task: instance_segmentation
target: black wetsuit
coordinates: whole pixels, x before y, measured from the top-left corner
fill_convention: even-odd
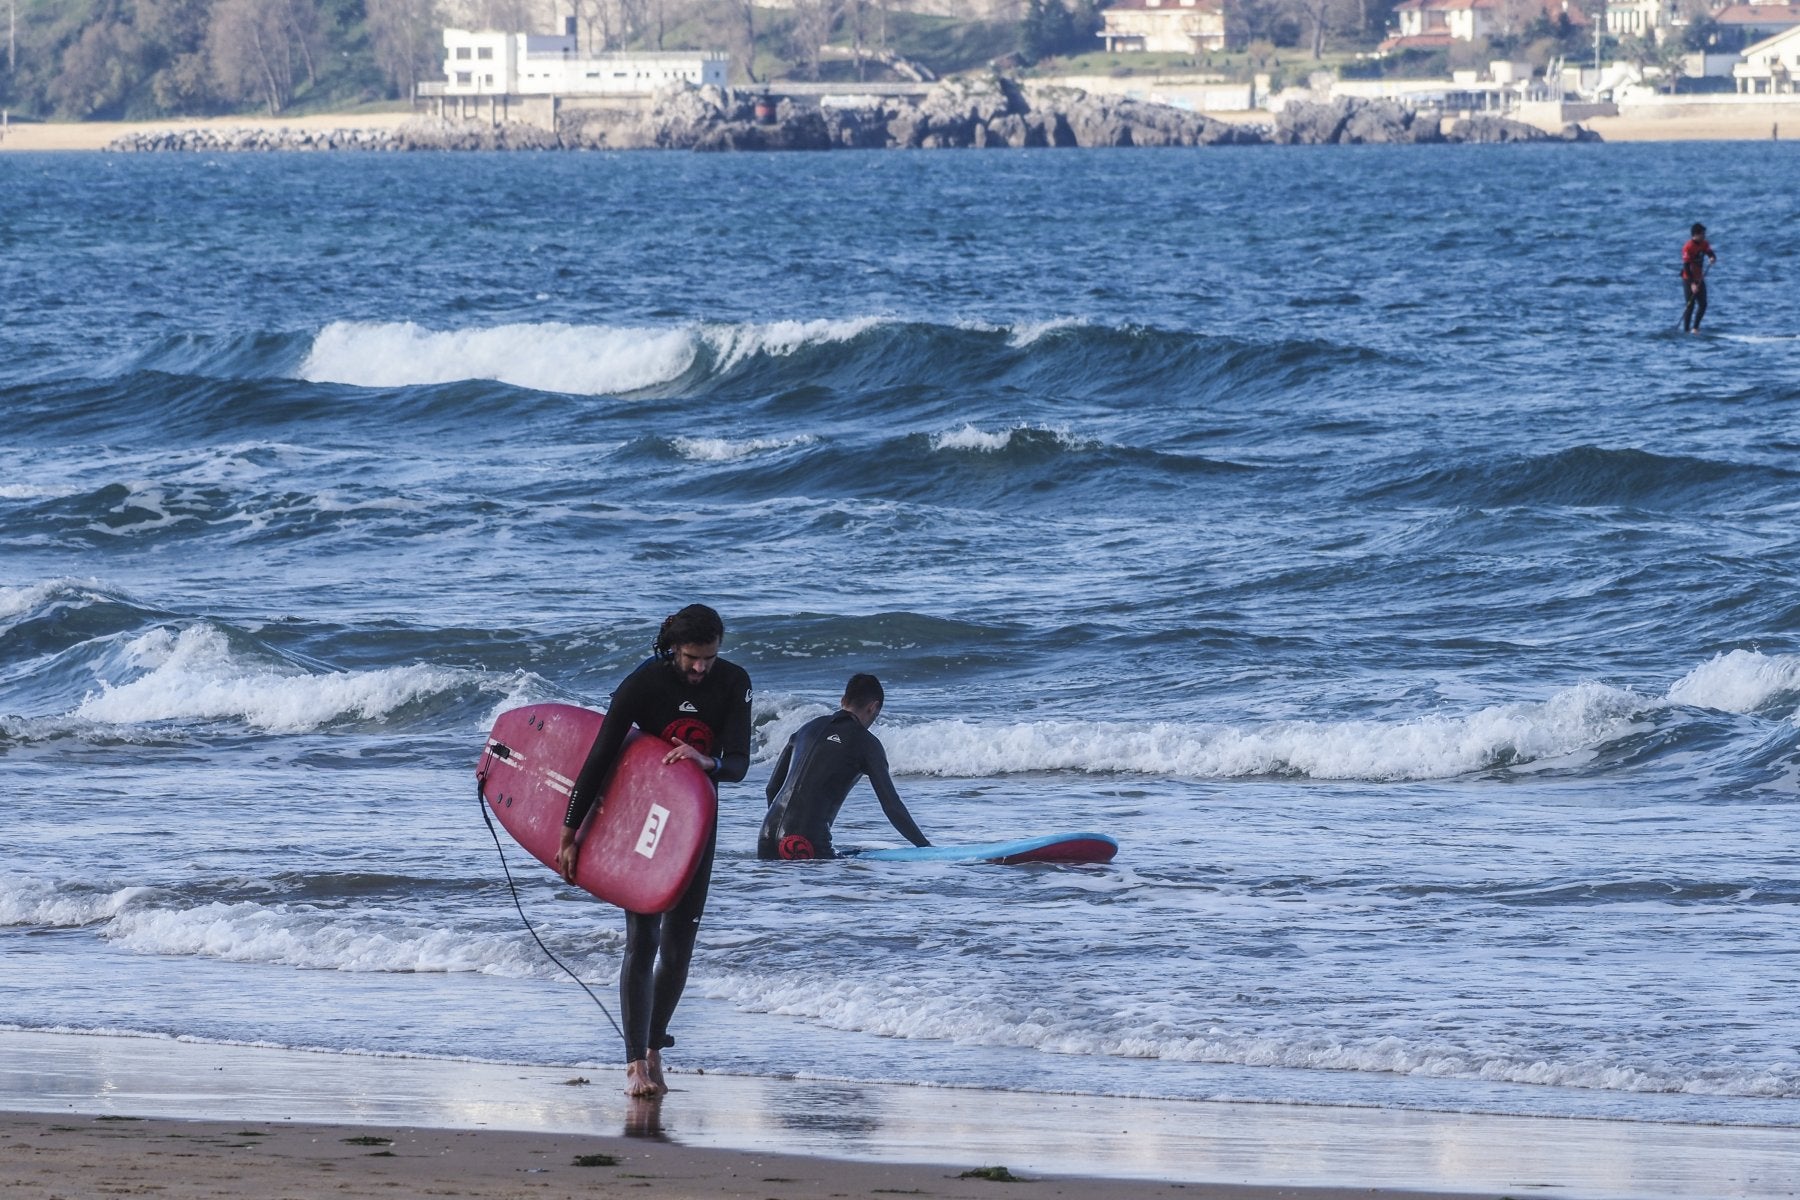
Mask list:
[[[578,829],[610,774],[627,734],[634,725],[651,736],[680,740],[720,760],[710,777],[717,783],[742,781],[748,767],[751,726],[750,678],[741,667],[722,659],[716,660],[701,684],[689,686],[669,660],[653,659],[642,664],[617,687],[595,743],[572,790],[564,826]],[[627,937],[620,979],[620,1004],[628,1064],[646,1057],[647,1050],[672,1044],[666,1032],[682,993],[709,886],[716,831],[687,890],[668,913],[658,914],[627,913]]]
[[[1706,267],[1708,259],[1716,263],[1717,256],[1703,236],[1695,236],[1683,245],[1681,274],[1685,302],[1681,326],[1683,331],[1699,331],[1707,309]]]
[[[866,774],[891,824],[915,846],[929,845],[901,801],[891,779],[883,746],[851,712],[841,710],[807,723],[792,736],[780,755],[766,789],[770,805],[760,832],[757,855],[763,859],[832,858],[831,827],[853,784]]]

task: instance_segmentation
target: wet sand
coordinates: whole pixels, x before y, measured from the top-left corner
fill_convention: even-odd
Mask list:
[[[1430,1195],[1357,1189],[1264,1189],[1015,1175],[1009,1171],[842,1161],[581,1136],[409,1128],[0,1115],[0,1161],[9,1200],[47,1200],[78,1195],[153,1195],[166,1200],[291,1200],[295,1197],[379,1198],[433,1195],[509,1200],[614,1195],[626,1189],[649,1200],[708,1197],[759,1197],[768,1200],[825,1200],[829,1197],[901,1195],[950,1200],[1002,1200],[1015,1195],[1040,1200],[1158,1200],[1182,1196],[1194,1200],[1339,1200]]]
[[[162,1197],[379,1195],[552,1196],[630,1185],[649,1197],[748,1196],[766,1200],[885,1193],[932,1196],[1225,1197],[1541,1196],[1612,1200],[1764,1200],[1800,1190],[1800,1142],[1793,1130],[1294,1106],[1164,1101],[674,1073],[671,1095],[651,1105],[622,1096],[623,1072],[297,1052],[152,1039],[0,1032],[0,1179],[25,1181],[4,1191],[8,1198],[147,1193]],[[963,1173],[995,1166],[1038,1183],[1017,1186]],[[577,1155],[617,1157],[613,1166],[576,1166]]]

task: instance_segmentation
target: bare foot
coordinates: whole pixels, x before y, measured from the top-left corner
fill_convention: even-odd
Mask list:
[[[659,1050],[651,1048],[648,1052],[647,1064],[649,1077],[658,1090],[658,1095],[669,1091],[662,1069]]]
[[[645,1098],[660,1097],[667,1089],[660,1079],[660,1070],[653,1077],[649,1063],[645,1060],[637,1060],[628,1064],[625,1094],[630,1097]]]

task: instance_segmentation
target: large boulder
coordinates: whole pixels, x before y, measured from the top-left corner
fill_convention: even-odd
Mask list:
[[[992,74],[968,78],[945,80],[934,86],[919,103],[919,109],[933,124],[947,127],[988,123],[997,117],[1009,114],[1023,114],[1027,106],[1017,85],[1010,80]]]
[[[1126,147],[1134,145],[1130,121],[1125,120],[1112,103],[1085,94],[1058,112],[1072,134],[1075,145],[1082,147]]]
[[[833,107],[822,111],[830,144],[835,147],[849,149],[884,149],[890,145],[890,123],[891,115],[885,107]]]
[[[1339,144],[1408,144],[1442,141],[1441,121],[1435,109],[1416,110],[1391,100],[1372,100],[1353,103],[1348,117],[1339,132]]]
[[[1494,144],[1518,142],[1535,142],[1553,140],[1556,136],[1536,126],[1503,117],[1483,114],[1455,121],[1445,138],[1452,142]]]
[[[1316,145],[1337,144],[1353,113],[1354,101],[1347,97],[1341,97],[1327,102],[1297,101],[1289,102],[1277,114],[1272,138],[1277,144],[1294,145]]]
[[[1409,144],[1444,141],[1440,119],[1434,109],[1416,110],[1393,100],[1337,97],[1329,101],[1290,101],[1277,115],[1271,139],[1279,144],[1298,145],[1359,144]]]

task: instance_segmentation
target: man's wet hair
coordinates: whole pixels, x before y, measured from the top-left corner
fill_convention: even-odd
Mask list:
[[[1697,236],[1705,235],[1706,229],[1703,224],[1697,222],[1692,225],[1690,232],[1692,236]]]
[[[702,604],[690,604],[667,618],[661,625],[654,647],[658,657],[670,658],[678,647],[685,645],[705,645],[722,640],[724,629],[722,618],[714,609]]]
[[[852,676],[846,686],[842,701],[842,705],[859,707],[872,703],[881,704],[885,702],[884,690],[878,678],[871,674],[859,673]]]

